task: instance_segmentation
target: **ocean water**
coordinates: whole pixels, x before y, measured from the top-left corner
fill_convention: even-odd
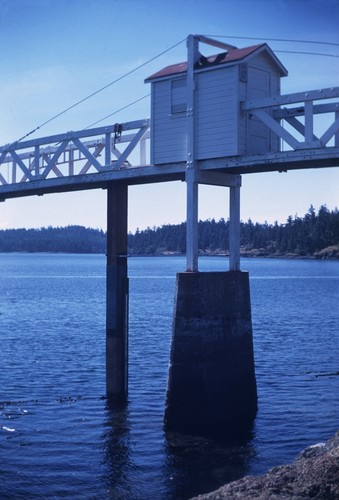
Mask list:
[[[225,483],[247,475],[263,473],[271,467],[292,461],[305,446],[328,439],[339,427],[339,307],[339,262],[298,260],[251,259],[242,261],[242,269],[250,272],[252,315],[259,409],[254,426],[253,439],[246,445],[231,447],[215,440],[164,433],[163,416],[170,346],[175,274],[185,270],[185,259],[180,257],[130,258],[129,263],[130,288],[129,369],[129,394],[127,407],[119,411],[109,410],[105,397],[105,257],[101,255],[25,254],[0,254],[0,499],[34,498],[111,499],[141,500],[152,499],[187,499],[197,494],[213,490]],[[228,270],[227,258],[200,258],[200,270]]]

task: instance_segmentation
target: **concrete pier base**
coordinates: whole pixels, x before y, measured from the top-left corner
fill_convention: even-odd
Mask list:
[[[182,273],[177,274],[175,305],[173,324],[173,333],[165,414],[165,429],[195,435],[225,437],[231,441],[245,439],[249,436],[257,408],[257,396],[253,350],[249,281],[248,273],[237,271],[224,272]]]

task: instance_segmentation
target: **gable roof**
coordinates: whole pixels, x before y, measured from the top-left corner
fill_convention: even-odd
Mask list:
[[[232,49],[226,52],[207,57],[201,56],[195,66],[196,69],[201,69],[213,66],[231,64],[229,63],[243,62],[255,55],[261,53],[259,52],[267,51],[270,56],[278,67],[282,76],[286,76],[288,73],[286,69],[275,55],[267,44],[261,44],[243,48]],[[168,76],[187,72],[188,63],[186,61],[176,64],[170,65],[148,77],[145,82],[160,78],[168,77]]]

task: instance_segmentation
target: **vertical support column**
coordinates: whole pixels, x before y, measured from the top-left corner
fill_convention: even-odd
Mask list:
[[[127,261],[127,214],[128,186],[124,183],[110,183],[107,190],[107,264],[106,287],[106,388],[108,400],[114,404],[123,404],[127,398],[128,384],[128,284]]]
[[[186,231],[186,248],[187,270],[189,272],[194,272],[198,271],[198,184],[195,179],[196,175],[195,171],[193,167],[188,167],[186,173],[187,198]]]
[[[339,147],[339,132],[338,130],[335,134],[335,147]],[[339,111],[336,111],[335,114],[335,120],[339,119]]]
[[[195,124],[195,91],[194,64],[198,57],[198,39],[190,34],[187,40],[188,59],[187,82],[187,150],[186,173],[187,198],[186,231],[186,249],[187,271],[194,272],[198,271],[198,185],[196,177],[197,163],[196,165]]]
[[[231,186],[230,189],[230,221],[229,244],[229,250],[230,254],[229,261],[229,267],[230,271],[236,271],[240,270],[240,186]]]

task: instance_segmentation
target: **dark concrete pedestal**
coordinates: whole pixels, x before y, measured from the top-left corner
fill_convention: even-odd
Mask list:
[[[248,273],[237,271],[226,272],[178,273],[177,278],[171,354],[165,412],[165,429],[196,435],[224,437],[232,441],[238,441],[249,436],[257,408],[257,397],[253,351],[249,280]]]

